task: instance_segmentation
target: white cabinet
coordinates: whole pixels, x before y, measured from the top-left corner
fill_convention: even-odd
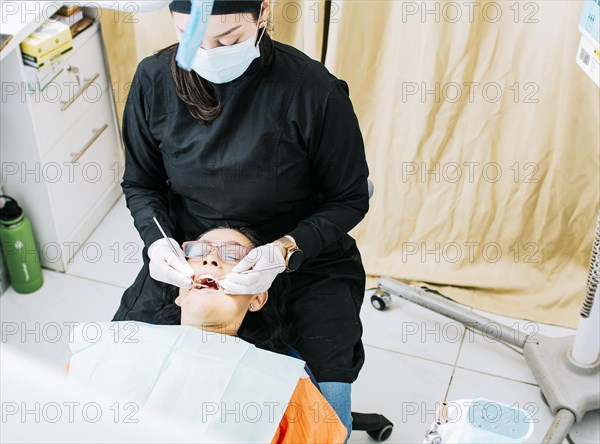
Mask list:
[[[104,47],[98,23],[94,24],[73,39],[74,50],[60,61],[62,69],[44,91],[30,92],[26,86],[24,68],[21,55],[18,49],[5,56],[0,65],[2,88],[0,147],[1,179],[5,194],[17,199],[31,221],[43,267],[65,272],[76,253],[122,193],[120,185],[123,169],[124,159]]]

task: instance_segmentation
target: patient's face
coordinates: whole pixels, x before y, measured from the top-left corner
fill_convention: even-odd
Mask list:
[[[227,334],[236,334],[239,326],[252,305],[253,312],[259,310],[266,301],[266,295],[227,295],[214,281],[218,281],[227,274],[231,272],[234,267],[253,246],[248,238],[238,231],[226,229],[219,229],[208,232],[198,239],[199,243],[192,246],[186,253],[191,253],[203,257],[188,258],[188,262],[194,271],[194,283],[203,288],[180,289],[178,297],[175,302],[182,308],[181,325],[190,325]]]

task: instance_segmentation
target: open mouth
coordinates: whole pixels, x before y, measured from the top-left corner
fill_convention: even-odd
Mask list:
[[[193,289],[203,289],[205,288],[215,290],[219,290],[220,288],[218,280],[215,276],[208,274],[202,274],[194,278]]]

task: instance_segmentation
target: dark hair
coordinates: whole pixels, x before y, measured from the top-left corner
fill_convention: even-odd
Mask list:
[[[179,67],[176,60],[176,54],[180,43],[176,43],[157,52],[156,55],[171,51],[170,63],[172,76],[174,80],[178,97],[183,101],[188,108],[191,115],[197,120],[201,122],[210,122],[216,119],[220,114],[222,110],[222,105],[216,94],[215,89],[213,84],[201,77],[194,71],[187,71]],[[265,34],[260,43],[261,48],[265,48],[274,45],[265,29]],[[271,64],[273,51],[271,49],[269,58],[265,60],[261,57],[261,67],[268,66]],[[251,12],[253,19],[257,21],[259,18],[260,10]],[[265,51],[261,50],[261,54]]]
[[[268,291],[269,296],[267,301],[260,310],[253,312],[248,312],[238,330],[238,337],[260,348],[279,353],[286,353],[290,348],[286,304],[289,296],[290,285],[288,276],[282,273],[277,276]],[[154,317],[154,324],[173,325],[179,325],[181,321],[181,307],[174,303],[179,291],[177,287],[163,283],[163,300],[165,304],[161,310]],[[263,245],[255,232],[247,228],[232,228],[227,225],[222,225],[203,233],[200,237],[205,234],[216,229],[231,229],[239,232],[248,238],[253,246]]]

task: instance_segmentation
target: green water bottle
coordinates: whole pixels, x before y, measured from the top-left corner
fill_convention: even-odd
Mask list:
[[[15,291],[22,294],[33,293],[43,286],[43,277],[39,258],[30,222],[16,201],[8,196],[2,195],[0,199],[0,239],[11,283]]]

